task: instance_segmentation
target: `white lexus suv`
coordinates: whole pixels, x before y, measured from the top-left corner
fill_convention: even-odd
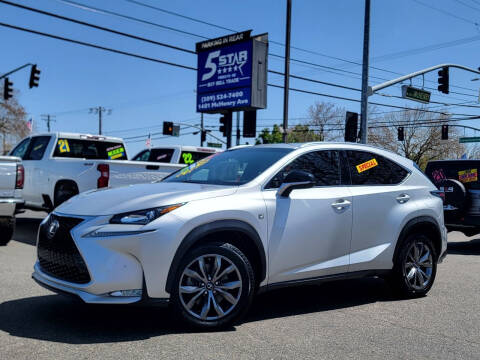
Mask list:
[[[335,143],[308,143],[304,144],[282,144],[241,147],[213,155],[176,172],[161,182],[85,192],[65,202],[41,223],[38,238],[38,260],[34,267],[33,278],[41,285],[57,292],[76,295],[86,303],[123,304],[150,301],[169,303],[180,318],[197,327],[212,328],[230,325],[245,313],[257,291],[346,277],[383,276],[402,297],[422,296],[430,290],[435,278],[437,265],[446,254],[446,230],[444,225],[442,201],[436,188],[410,160],[380,149],[363,145]]]

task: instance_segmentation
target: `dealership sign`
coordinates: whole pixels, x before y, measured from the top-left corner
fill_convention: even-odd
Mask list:
[[[198,43],[196,48],[198,55],[197,86],[197,111],[214,113],[229,110],[252,110],[266,107],[266,87],[267,53],[268,49],[267,34],[255,37],[250,37],[250,31],[247,31]]]

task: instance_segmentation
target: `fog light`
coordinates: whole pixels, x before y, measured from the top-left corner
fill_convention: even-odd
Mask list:
[[[110,296],[117,297],[134,297],[141,296],[142,294],[142,289],[135,289],[131,290],[122,290],[116,291],[109,293]]]

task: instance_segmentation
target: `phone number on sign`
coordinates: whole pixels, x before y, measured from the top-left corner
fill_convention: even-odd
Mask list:
[[[224,100],[231,99],[240,98],[244,96],[244,92],[242,91],[235,91],[237,92],[233,92],[218,94],[214,95],[202,96],[201,98],[201,102],[203,103],[213,101]]]

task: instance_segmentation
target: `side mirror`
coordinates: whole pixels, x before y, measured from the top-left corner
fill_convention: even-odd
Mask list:
[[[290,193],[296,189],[302,189],[311,188],[315,186],[315,180],[314,176],[310,173],[305,171],[299,170],[293,170],[287,174],[283,183],[280,187],[278,191],[278,195],[284,197],[289,197]]]

